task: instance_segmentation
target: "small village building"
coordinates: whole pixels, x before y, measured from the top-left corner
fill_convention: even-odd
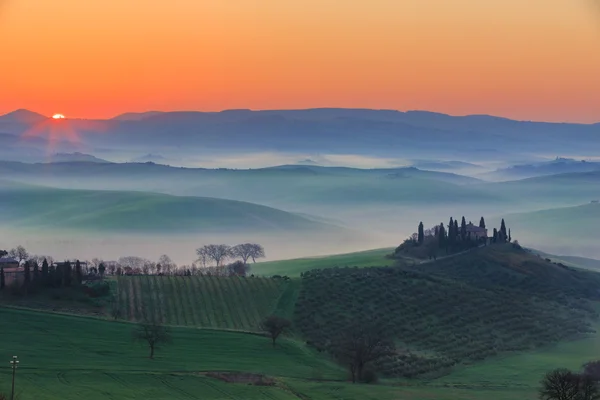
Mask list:
[[[5,286],[11,286],[15,284],[22,284],[24,281],[24,268],[19,266],[19,261],[13,258],[8,257],[4,258],[0,258],[0,268],[2,268],[4,272]]]
[[[479,239],[486,238],[488,237],[487,230],[486,228],[482,228],[471,223],[470,223],[466,225],[467,238],[468,237],[472,239]]]

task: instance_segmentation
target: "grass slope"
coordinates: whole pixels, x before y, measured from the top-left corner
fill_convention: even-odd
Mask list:
[[[394,248],[386,248],[360,252],[319,257],[305,258],[256,263],[252,267],[252,273],[267,276],[277,275],[288,276],[299,276],[303,272],[319,268],[328,268],[349,266],[364,267],[391,265],[396,261],[385,257],[393,252]]]
[[[75,229],[101,231],[132,231],[155,232],[192,231],[246,231],[311,230],[336,229],[332,226],[309,220],[300,216],[272,208],[250,203],[213,198],[179,197],[153,193],[55,189],[2,182],[0,186],[0,216],[5,223],[21,227],[63,229]]]
[[[11,321],[0,330],[0,341],[5,344],[0,348],[0,358],[8,360],[16,354],[21,361],[17,377],[17,390],[20,400],[46,399],[51,400],[79,399],[84,398],[91,400],[108,398],[129,399],[149,398],[154,399],[261,399],[265,398],[290,399],[294,397],[279,388],[263,388],[244,385],[229,385],[198,375],[203,371],[242,371],[295,378],[309,378],[316,374],[328,379],[340,379],[345,375],[340,368],[298,342],[283,337],[278,348],[272,348],[269,339],[256,335],[181,328],[173,328],[173,344],[158,352],[155,361],[147,359],[147,347],[131,344],[131,324],[6,309],[0,309],[0,320]],[[0,374],[0,390],[6,392],[10,390],[9,368],[3,368]]]
[[[287,291],[289,283],[281,279],[201,276],[184,277],[180,276],[140,276],[128,277],[124,276],[118,278],[118,295],[121,317],[132,321],[141,320],[142,309],[153,312],[156,317],[171,325],[242,330],[247,331],[258,331],[261,320],[274,312],[278,306],[281,295]]]
[[[590,300],[597,300],[600,276],[584,271],[565,269],[507,245],[478,249],[462,255],[438,261],[405,268],[376,268],[364,269],[350,268],[317,270],[304,273],[302,287],[295,313],[295,325],[318,348],[325,349],[328,339],[347,326],[351,320],[365,320],[380,321],[397,339],[400,351],[397,355],[382,362],[376,367],[386,375],[410,377],[446,373],[453,367],[516,351],[525,351],[561,341],[581,337],[591,333],[591,321],[597,317]]]

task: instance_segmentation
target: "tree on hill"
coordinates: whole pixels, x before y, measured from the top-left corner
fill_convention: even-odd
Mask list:
[[[218,245],[210,244],[196,250],[198,255],[205,254],[207,257],[215,262],[217,267],[221,266],[231,255],[231,247],[227,245],[223,244]]]
[[[444,248],[446,244],[446,231],[443,223],[441,223],[437,231],[438,239],[440,248]]]
[[[65,260],[63,268],[63,283],[65,287],[70,287],[72,283],[72,267],[70,262]]]
[[[106,269],[105,264],[101,262],[98,267],[98,271],[100,275],[101,279],[103,280]]]
[[[48,262],[46,258],[44,258],[42,265],[41,273],[41,277],[44,284],[44,285],[48,285],[49,281],[49,267]]]
[[[0,268],[0,289],[4,289],[5,287],[5,278],[4,267]]]
[[[79,260],[76,260],[75,269],[75,280],[77,285],[81,285],[83,281],[83,273],[81,264]]]
[[[33,264],[33,281],[37,283],[35,284],[38,284],[40,280],[40,271],[38,263],[37,262]]]
[[[424,226],[422,221],[421,221],[418,226],[418,241],[419,245],[422,245],[424,241]]]
[[[256,259],[265,258],[266,254],[263,246],[259,244],[252,244],[252,249],[251,257],[253,261],[253,263],[256,263]]]
[[[363,375],[366,366],[394,354],[394,344],[390,336],[381,328],[386,325],[382,321],[375,323],[361,321],[361,322],[354,323],[341,331],[339,338],[333,340],[332,353],[344,364],[348,366],[353,384],[363,380]]]
[[[591,376],[585,374],[577,374],[567,369],[556,369],[547,373],[541,381],[540,398],[544,400],[596,400],[600,399],[600,391],[598,387],[598,382],[594,380]]]
[[[467,236],[467,230],[466,225],[467,227],[466,221],[464,216],[463,215],[461,222],[460,232],[461,240],[464,241],[466,240]]]
[[[496,228],[494,228],[493,231],[493,235],[492,239],[493,243],[497,243],[498,239],[498,232]]]
[[[509,228],[508,235],[508,242],[512,242],[511,230]]]
[[[156,350],[163,346],[172,342],[172,337],[168,328],[154,318],[145,318],[145,320],[136,326],[133,331],[133,341],[144,342],[148,345],[150,351],[149,358],[154,360],[154,354]]]
[[[485,229],[486,227],[485,221],[483,216],[482,216],[479,223],[479,227]]]
[[[452,217],[451,216],[448,226],[448,243],[451,247],[452,246],[456,243],[456,232],[454,229],[454,221]]]
[[[500,232],[502,233],[501,238],[501,239],[505,241],[508,237],[507,230],[504,219],[502,219],[501,224]]]
[[[9,252],[9,256],[16,259],[20,263],[27,260],[29,258],[29,254],[23,246],[20,245],[15,248],[11,249]]]
[[[234,257],[240,258],[244,264],[247,264],[249,260],[254,252],[254,244],[249,243],[240,244],[235,246],[231,248],[231,255]]]
[[[31,276],[30,263],[28,262],[26,262],[24,266],[24,286],[28,286],[30,284],[31,280]]]
[[[283,317],[272,315],[263,320],[261,324],[261,328],[271,337],[273,348],[276,344],[276,340],[283,331],[291,326],[291,322]]]

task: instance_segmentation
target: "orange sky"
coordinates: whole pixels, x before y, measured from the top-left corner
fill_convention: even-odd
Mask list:
[[[589,122],[600,121],[600,3],[594,0],[186,0],[0,0],[0,114],[23,107],[49,115],[59,112],[71,117],[110,117],[126,111],[167,110],[217,110],[233,108],[271,109],[275,108],[352,107],[431,110],[456,114],[485,113],[522,119]]]

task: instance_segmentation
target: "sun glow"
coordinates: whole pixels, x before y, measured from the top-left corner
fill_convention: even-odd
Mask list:
[[[51,117],[54,119],[65,119],[65,116],[62,114],[55,114]]]

